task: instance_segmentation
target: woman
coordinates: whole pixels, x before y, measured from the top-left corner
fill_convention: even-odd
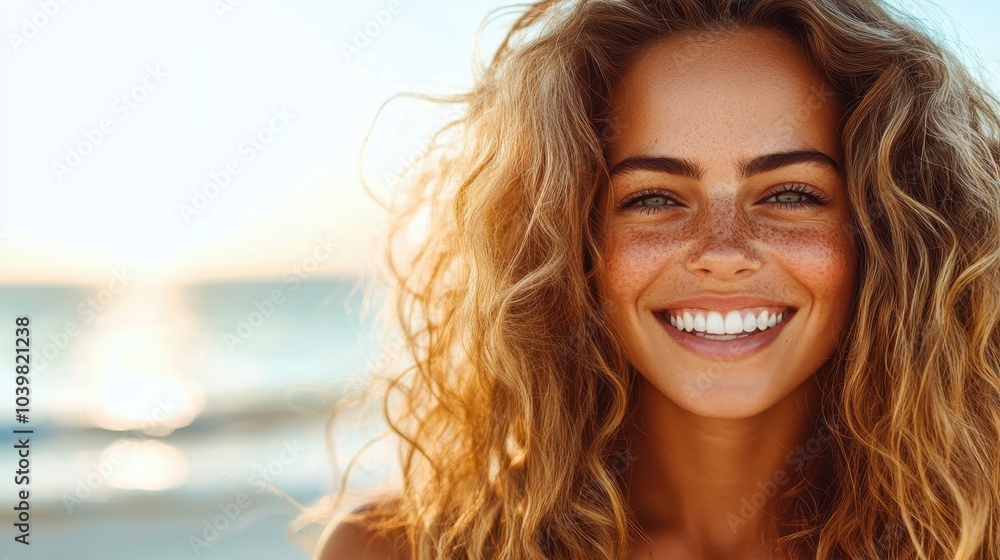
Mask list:
[[[540,2],[520,18],[464,102],[466,112],[431,149],[395,222],[394,241],[418,208],[430,207],[431,231],[405,267],[390,258],[399,296],[396,309],[414,365],[393,379],[388,416],[404,447],[400,492],[333,521],[320,553],[321,558],[684,559],[691,558],[1000,559],[1000,155],[998,105],[949,52],[872,0],[586,0]]]

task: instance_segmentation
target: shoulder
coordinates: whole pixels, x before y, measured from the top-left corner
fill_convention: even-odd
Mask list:
[[[403,530],[397,530],[388,534],[378,533],[362,521],[345,521],[328,527],[321,539],[321,546],[315,560],[408,560],[408,551],[405,545]],[[375,509],[378,504],[372,503],[356,509],[351,513],[365,513]]]

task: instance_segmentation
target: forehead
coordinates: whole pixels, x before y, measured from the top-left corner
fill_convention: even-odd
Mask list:
[[[639,153],[659,152],[695,157],[699,154],[737,151],[743,156],[808,146],[826,151],[839,160],[841,155],[837,125],[840,109],[833,87],[815,71],[797,43],[777,31],[764,29],[719,32],[687,32],[656,42],[640,54],[623,75],[613,91],[611,103],[616,130],[621,131],[608,142],[609,158],[613,161]]]

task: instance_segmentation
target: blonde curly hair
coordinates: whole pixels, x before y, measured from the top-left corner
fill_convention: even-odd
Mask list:
[[[959,61],[916,24],[873,0],[549,0],[527,7],[468,93],[443,100],[464,109],[435,139],[416,171],[397,189],[386,259],[395,294],[393,307],[411,364],[388,378],[384,415],[401,444],[402,486],[394,497],[342,518],[379,533],[398,533],[409,559],[624,559],[637,528],[620,490],[628,458],[620,437],[635,396],[635,376],[596,296],[595,280],[603,269],[594,195],[608,174],[603,147],[611,133],[607,103],[613,86],[636,55],[655,41],[679,32],[771,27],[794,39],[844,102],[842,141],[860,268],[849,337],[838,351],[823,410],[831,430],[824,447],[786,496],[783,543],[793,550],[814,550],[817,558],[1000,559],[1000,156],[998,102]],[[429,211],[431,229],[402,263],[394,248],[420,211]]]

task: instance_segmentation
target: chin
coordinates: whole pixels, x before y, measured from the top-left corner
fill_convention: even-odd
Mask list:
[[[719,392],[722,394],[709,394],[699,397],[690,397],[685,401],[675,403],[693,414],[707,418],[730,419],[740,419],[754,417],[766,411],[777,403],[775,399],[755,398],[729,392]]]
[[[699,398],[690,399],[686,402],[675,403],[691,413],[706,418],[729,419],[742,419],[754,417],[764,412],[777,403],[771,400],[749,399],[736,395],[721,395],[717,398]]]
[[[777,388],[782,383],[771,383],[758,377],[749,383],[735,382],[732,377],[740,374],[730,373],[705,374],[663,382],[668,376],[661,377],[660,380],[652,380],[639,373],[645,380],[645,389],[659,392],[661,397],[692,414],[708,418],[729,419],[739,419],[753,417],[768,410],[795,391],[796,386]],[[720,379],[727,376],[731,379]]]

